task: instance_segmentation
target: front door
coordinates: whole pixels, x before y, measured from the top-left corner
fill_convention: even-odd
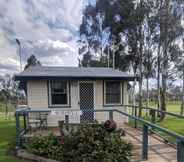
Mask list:
[[[94,118],[94,110],[93,112],[94,108],[94,87],[93,82],[81,82],[79,83],[80,95],[80,108],[82,112],[81,119],[82,122],[92,122]],[[82,111],[83,110],[85,111]]]

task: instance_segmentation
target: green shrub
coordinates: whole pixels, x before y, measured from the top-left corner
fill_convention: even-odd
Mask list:
[[[76,129],[70,132],[70,135],[58,138],[52,135],[48,137],[34,137],[28,145],[27,148],[33,153],[64,162],[121,162],[129,162],[130,160],[132,145],[124,140],[122,138],[122,130],[115,130],[111,132],[107,131],[104,126],[100,125],[96,125],[82,124]]]
[[[57,159],[58,156],[63,152],[62,149],[62,145],[61,145],[59,140],[58,137],[57,137],[52,134],[48,135],[50,136],[44,137],[40,135],[38,136],[34,136],[31,140],[26,146],[27,150],[35,154],[46,157],[53,159]]]

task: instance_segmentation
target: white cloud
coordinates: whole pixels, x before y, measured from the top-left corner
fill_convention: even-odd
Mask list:
[[[77,65],[78,52],[76,42],[78,38],[78,31],[81,20],[82,14],[82,8],[85,0],[38,0],[27,1],[25,0],[18,0],[14,1],[10,0],[1,0],[0,3],[0,61],[0,68],[0,72],[8,72],[17,71],[19,63],[19,58],[17,54],[17,47],[15,42],[15,38],[19,38],[21,42],[23,47],[22,51],[24,63],[30,54],[35,54],[44,64],[55,65],[69,65],[67,66]]]

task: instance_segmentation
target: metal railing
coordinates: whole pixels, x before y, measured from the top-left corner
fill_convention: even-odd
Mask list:
[[[142,106],[141,109],[144,110],[148,110],[155,113],[152,114],[155,115],[156,115],[156,111],[158,113],[163,113],[163,114],[175,117],[182,119],[184,119],[184,116],[182,115],[170,112],[164,111],[157,109],[149,107],[146,107]],[[135,109],[139,109],[139,106],[135,105],[136,106],[132,105],[123,105],[128,108],[128,107],[134,109],[133,111],[135,112]]]
[[[131,115],[126,112],[124,112],[114,108],[109,108],[107,109],[96,109],[92,110],[90,109],[82,110],[82,113],[87,114],[86,112],[96,113],[98,112],[102,113],[104,112],[108,113],[108,118],[109,120],[113,120],[115,116],[114,112],[115,113],[119,113],[118,114],[123,116],[128,117],[136,121],[137,121],[141,122],[143,126],[142,129],[143,133],[142,138],[142,158],[143,160],[147,160],[148,158],[148,146],[149,130],[152,129],[160,131],[169,135],[176,138],[177,140],[177,162],[184,162],[184,136],[181,135],[162,127],[156,124],[146,120],[137,116]],[[49,113],[53,110],[47,109],[34,110],[30,109],[25,109],[21,110],[17,110],[16,113],[16,146],[18,150],[21,146],[21,139],[22,135],[26,132],[26,119],[29,113],[34,113],[38,112],[43,113]],[[21,130],[20,121],[20,116],[23,116],[24,126]],[[61,110],[59,111],[67,111],[65,110],[59,109]],[[171,113],[167,113],[170,114],[171,116]],[[67,122],[69,121],[64,121]]]

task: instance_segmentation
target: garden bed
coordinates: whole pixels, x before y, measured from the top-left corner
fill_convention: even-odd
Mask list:
[[[61,161],[64,162],[77,162],[81,161],[86,162],[115,162],[113,161],[129,162],[131,157],[132,144],[123,139],[124,133],[121,129],[116,129],[116,123],[112,121],[108,121],[103,124],[82,124],[76,127],[78,129],[73,129],[68,133],[61,130],[60,136],[58,136],[51,134],[48,136],[44,136],[38,135],[31,138],[29,142],[25,145],[26,151],[18,151],[18,156],[22,156],[23,159],[27,156],[29,160],[32,160],[51,162]]]

